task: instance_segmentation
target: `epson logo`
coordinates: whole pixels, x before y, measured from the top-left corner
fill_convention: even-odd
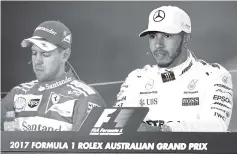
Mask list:
[[[213,98],[213,100],[222,100],[220,101],[225,102],[230,103],[230,102],[229,98],[223,97],[225,96],[214,95]]]

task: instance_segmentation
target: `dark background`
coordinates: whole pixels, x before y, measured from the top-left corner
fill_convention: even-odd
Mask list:
[[[148,64],[154,64],[153,58],[145,53],[149,51],[147,38],[139,38],[138,34],[147,27],[149,13],[154,9],[162,5],[175,5],[186,11],[189,15],[192,22],[192,38],[189,45],[191,50],[195,53],[197,57],[203,59],[208,62],[218,62],[229,70],[233,70],[237,69],[237,2],[177,2],[134,2],[107,2],[65,2],[1,2],[2,25],[1,54],[1,92],[7,92],[17,84],[35,79],[32,68],[28,63],[31,59],[30,48],[21,48],[20,43],[25,38],[31,37],[35,28],[42,22],[48,20],[59,20],[69,27],[72,32],[72,55],[69,61],[71,62],[81,79],[88,83],[92,83],[116,81],[124,80],[130,71]],[[112,85],[94,86],[103,97],[109,106],[113,104],[119,91],[120,84],[114,84]],[[237,106],[235,104],[233,110],[232,118],[229,131],[237,131]],[[232,71],[234,88],[234,104],[236,101],[236,97],[237,73]]]

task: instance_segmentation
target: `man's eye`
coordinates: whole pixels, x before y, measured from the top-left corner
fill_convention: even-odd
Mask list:
[[[165,39],[166,38],[170,38],[172,36],[168,34],[164,34]]]
[[[38,53],[36,51],[32,51],[32,55],[36,55]]]
[[[43,53],[44,58],[45,57],[49,57],[51,55],[48,53]]]
[[[150,34],[149,37],[149,38],[154,39],[156,36],[154,34]]]

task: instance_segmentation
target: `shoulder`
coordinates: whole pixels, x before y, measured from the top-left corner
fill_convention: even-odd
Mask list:
[[[22,83],[14,87],[13,90],[18,90],[26,92],[27,91],[31,89],[37,84],[38,84],[38,80],[33,80],[29,82]]]
[[[196,61],[196,65],[198,65],[200,69],[201,68],[203,70],[204,70],[212,74],[216,75],[220,74],[218,75],[224,74],[228,74],[230,75],[229,71],[221,65],[218,63],[209,63],[201,59],[197,59]]]
[[[68,88],[69,86],[73,95],[79,96],[81,102],[86,102],[88,104],[88,108],[92,108],[96,106],[99,107],[105,107],[106,105],[103,98],[102,97],[93,87],[85,83],[84,81],[78,80],[75,79],[69,83],[68,84]]]
[[[147,75],[148,73],[153,71],[153,67],[150,65],[146,65],[142,68],[139,68],[134,70],[130,73],[128,74],[127,78],[139,79]]]
[[[232,86],[232,76],[228,70],[221,65],[217,63],[208,63],[203,60],[199,59],[196,62],[198,66],[201,71],[205,71],[212,81],[216,81],[220,80],[218,81],[225,83],[223,84],[228,84],[231,88]]]
[[[95,90],[95,89],[84,82],[80,80],[75,79],[75,80],[72,81],[67,84],[67,85],[72,91],[77,92],[79,93],[77,94],[82,94],[86,97],[90,95],[94,95],[99,93]]]

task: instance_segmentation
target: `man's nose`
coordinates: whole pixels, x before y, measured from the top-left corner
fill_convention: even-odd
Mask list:
[[[35,64],[41,64],[43,62],[42,57],[42,55],[38,54],[37,54],[34,61]]]
[[[156,41],[156,45],[155,43],[156,48],[163,48],[164,46],[164,37],[162,35],[158,34],[157,33]]]

